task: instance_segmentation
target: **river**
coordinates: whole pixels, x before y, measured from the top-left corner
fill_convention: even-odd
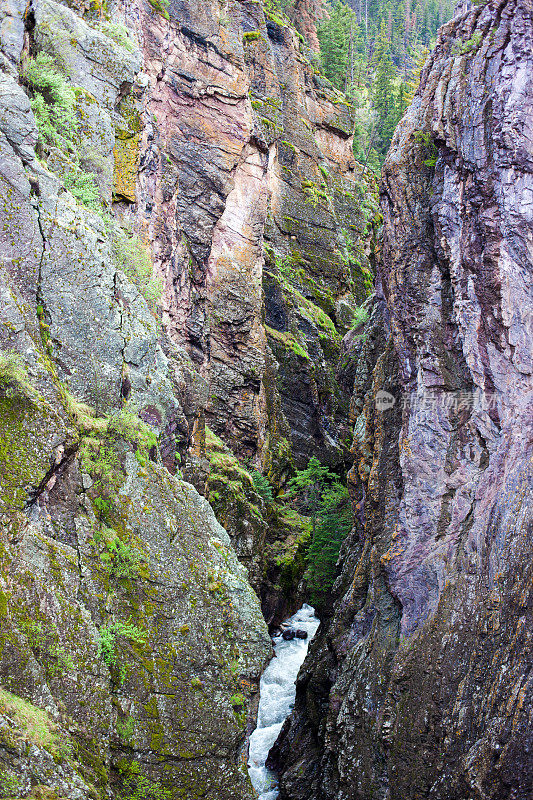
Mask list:
[[[259,800],[274,800],[278,797],[277,778],[265,765],[268,754],[294,704],[296,688],[295,683],[298,672],[306,656],[309,644],[319,625],[319,621],[310,605],[304,604],[300,610],[285,621],[293,629],[306,630],[308,639],[295,639],[286,642],[281,635],[274,639],[275,656],[271,659],[262,676],[260,683],[260,696],[257,727],[250,738],[248,769],[253,787],[258,793]]]

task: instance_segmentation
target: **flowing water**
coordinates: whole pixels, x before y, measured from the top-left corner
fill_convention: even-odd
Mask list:
[[[306,655],[309,643],[319,626],[319,622],[311,606],[304,604],[301,609],[286,621],[291,628],[305,630],[308,634],[308,638],[285,641],[281,635],[274,639],[274,656],[263,673],[260,684],[260,696],[257,727],[250,737],[248,768],[252,784],[258,793],[259,800],[274,800],[278,797],[277,780],[275,775],[266,768],[265,764],[269,751],[277,738],[284,722],[294,706],[296,677]]]

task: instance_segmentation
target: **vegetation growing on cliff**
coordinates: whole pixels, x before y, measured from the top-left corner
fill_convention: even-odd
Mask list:
[[[42,155],[51,145],[60,148],[65,152],[73,154],[75,150],[75,143],[78,131],[78,124],[75,113],[76,96],[75,92],[58,70],[52,57],[42,51],[28,59],[23,72],[23,77],[32,95],[31,104],[39,133],[39,147]]]
[[[112,250],[116,266],[123,271],[126,275],[138,288],[151,310],[155,311],[157,305],[161,298],[163,285],[161,278],[155,275],[150,250],[136,234],[129,235],[117,225],[113,223],[111,235]]]
[[[336,565],[342,543],[354,522],[347,488],[336,473],[320,463],[316,457],[312,457],[305,469],[297,471],[295,476],[289,481],[287,497],[295,501],[299,510],[308,514],[311,522],[311,534],[307,557],[307,565],[306,580],[312,603],[319,609],[323,603],[336,578]]]

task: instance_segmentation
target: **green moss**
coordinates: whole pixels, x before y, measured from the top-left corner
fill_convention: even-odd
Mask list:
[[[58,422],[51,410],[42,402],[34,402],[34,398],[28,399],[29,390],[18,382],[10,385],[4,395],[0,394],[0,471],[2,478],[0,501],[0,510],[5,511],[19,509],[24,506],[32,489],[39,486],[50,466],[50,454],[45,446],[47,436],[58,430]]]
[[[114,160],[114,172],[113,195],[116,199],[121,199],[134,203],[136,199],[136,186],[140,153],[140,148],[143,124],[135,98],[132,94],[128,94],[122,100],[119,107],[120,115],[120,121],[115,130],[115,144],[113,152]]]
[[[332,203],[332,199],[328,193],[326,184],[324,183],[320,185],[310,180],[304,180],[302,183],[302,190],[306,197],[306,201],[315,207],[322,205],[329,209]]]
[[[22,356],[14,352],[0,353],[0,395],[11,398],[23,398],[32,401],[40,397],[36,390],[32,385],[29,379],[27,366],[25,364]]]
[[[101,521],[110,527],[114,527],[114,516],[118,511],[118,491],[124,482],[125,476],[119,451],[121,443],[128,442],[133,446],[135,456],[141,467],[146,467],[151,457],[157,456],[157,438],[154,432],[141,420],[125,408],[117,415],[106,418],[105,427],[101,419],[91,434],[82,437],[79,452],[80,467],[94,480],[90,492],[97,515]],[[82,418],[85,425],[94,419],[84,412]]]
[[[60,390],[61,399],[68,417],[78,430],[83,434],[104,434],[107,429],[109,421],[107,417],[102,418],[96,416],[95,410],[82,401],[77,399],[61,385]]]
[[[0,711],[13,719],[20,728],[25,738],[32,743],[47,750],[53,754],[60,752],[63,739],[59,735],[56,725],[47,712],[24,699],[5,690],[0,688]]]
[[[296,338],[293,333],[278,331],[265,324],[265,329],[268,335],[277,343],[287,350],[289,350],[299,357],[307,361],[311,360],[308,353]]]
[[[280,144],[291,150],[295,153],[297,152],[295,145],[290,142],[286,140],[282,140]]]
[[[260,39],[264,39],[260,31],[256,30],[257,31],[250,31],[243,33],[243,44],[247,44]]]
[[[8,613],[8,596],[0,588],[0,617],[6,617]]]
[[[290,27],[290,22],[277,0],[263,0],[263,8],[266,18],[276,23],[281,27]]]
[[[19,796],[22,791],[23,787],[22,781],[15,773],[10,770],[0,770],[0,796],[6,798],[14,798]]]

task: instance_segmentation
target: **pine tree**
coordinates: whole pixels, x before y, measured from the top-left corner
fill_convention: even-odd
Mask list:
[[[339,477],[326,466],[322,465],[316,457],[311,457],[305,470],[298,471],[296,475],[289,483],[288,497],[296,500],[301,511],[309,515],[312,523],[311,541],[307,555],[308,567],[306,578],[311,594],[311,601],[319,607],[326,599],[336,577],[336,565],[343,540],[350,531],[353,521],[353,517],[347,488],[340,482]]]
[[[376,116],[377,140],[377,150],[383,157],[389,145],[396,122],[397,113],[393,83],[395,72],[392,60],[389,41],[387,33],[387,24],[382,20],[373,59],[375,70],[375,75],[373,89],[373,102]]]
[[[307,581],[311,594],[311,600],[318,608],[322,605],[333,585],[336,575],[336,565],[342,543],[349,532],[353,522],[351,507],[347,488],[336,481],[322,493],[318,514],[318,518],[308,553],[308,564]]]
[[[407,107],[412,101],[419,84],[422,70],[429,54],[429,51],[427,47],[423,47],[418,53],[415,59],[415,63],[411,79],[406,83],[405,106]]]
[[[347,76],[351,75],[352,65],[355,61],[356,46],[359,40],[360,32],[356,31],[357,26],[355,13],[343,3],[338,0],[335,4],[329,8],[329,16],[319,26],[317,30],[318,39],[320,43],[321,60],[325,75],[338,89],[343,90],[347,89]]]

